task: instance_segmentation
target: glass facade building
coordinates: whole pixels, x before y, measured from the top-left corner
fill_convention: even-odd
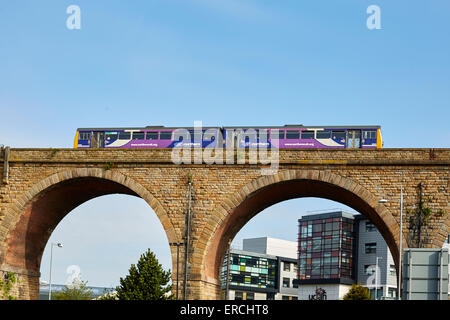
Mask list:
[[[353,248],[355,240],[353,215],[342,212],[306,216],[299,220],[299,225],[298,242],[299,246],[298,259],[298,284],[306,283],[353,283],[355,278],[354,271],[354,265]]]
[[[250,256],[248,252],[237,250],[232,250],[230,254],[229,279],[229,285],[230,289],[239,290],[251,290],[257,292],[277,292],[277,272],[278,262],[277,258],[278,257],[254,253],[253,252]],[[226,255],[223,265],[221,275],[221,281],[223,288],[225,287],[228,258]]]

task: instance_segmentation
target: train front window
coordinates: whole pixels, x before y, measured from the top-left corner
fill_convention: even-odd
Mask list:
[[[119,139],[122,140],[130,140],[131,136],[131,133],[129,132],[120,132],[119,135]]]
[[[301,138],[304,139],[314,139],[314,131],[302,131],[301,134]]]
[[[143,140],[145,135],[145,133],[143,132],[133,132],[133,138],[131,139],[136,140]]]
[[[151,132],[147,132],[146,137],[147,140],[157,140],[158,138],[158,132],[156,131],[149,131]]]
[[[372,131],[373,130],[369,131],[363,131],[363,139],[376,139],[376,131]]]
[[[90,136],[91,136],[90,132],[80,132],[79,135],[79,140],[90,140]]]
[[[161,131],[160,134],[160,140],[171,140],[172,136],[172,132],[165,132]]]
[[[287,130],[286,133],[286,139],[299,139],[299,131]]]

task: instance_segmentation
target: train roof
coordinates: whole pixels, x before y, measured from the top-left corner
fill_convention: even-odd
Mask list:
[[[207,127],[202,127],[202,129],[252,129],[283,129],[306,128],[316,128],[339,129],[367,129],[382,128],[378,125],[365,125],[357,126],[353,125],[345,126],[327,126],[329,125],[321,126],[308,126],[300,124],[298,125],[270,126],[239,126]],[[196,127],[176,127],[154,126],[147,126],[145,127],[131,127],[99,128],[78,128],[77,131],[98,131],[96,130],[105,131],[130,130],[168,130],[181,129],[194,130]]]

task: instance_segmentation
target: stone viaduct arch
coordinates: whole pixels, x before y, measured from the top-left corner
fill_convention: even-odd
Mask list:
[[[14,272],[31,277],[35,281],[28,281],[28,288],[23,288],[23,298],[35,299],[38,294],[37,290],[39,285],[35,282],[39,279],[41,258],[47,242],[52,232],[62,219],[76,207],[87,201],[100,196],[111,194],[125,194],[139,197],[145,200],[157,215],[163,226],[169,241],[176,241],[172,226],[163,208],[150,192],[132,179],[120,173],[96,168],[67,170],[46,177],[37,183],[10,207],[6,215],[4,227],[9,230],[7,238],[0,248],[0,258],[1,264],[0,269]],[[18,216],[13,213],[20,212],[23,214]]]
[[[251,218],[266,208],[283,201],[303,197],[318,197],[336,201],[344,204],[369,217],[384,237],[393,255],[394,261],[398,265],[398,252],[397,241],[399,240],[398,229],[393,228],[397,223],[387,208],[382,204],[378,203],[378,199],[362,186],[351,180],[326,171],[316,170],[289,170],[270,176],[261,177],[253,180],[220,204],[217,208],[215,214],[211,215],[209,225],[217,225],[214,230],[205,229],[198,241],[206,244],[206,252],[199,250],[199,254],[203,253],[201,266],[205,266],[203,280],[213,286],[219,284],[221,266],[226,250],[227,244]],[[403,245],[406,246],[405,237],[403,237]],[[220,219],[218,224],[213,223]],[[393,234],[394,229],[398,231]],[[216,294],[220,295],[220,291]]]

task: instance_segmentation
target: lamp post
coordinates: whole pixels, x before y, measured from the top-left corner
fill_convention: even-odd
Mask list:
[[[402,264],[402,225],[403,205],[403,187],[401,183],[400,202],[400,218],[399,239],[399,266],[398,271],[399,269],[398,276],[398,282],[397,295],[398,295],[397,299],[401,301],[401,284]],[[380,201],[379,199],[379,203],[385,203],[389,201],[385,199],[381,199]]]
[[[378,289],[378,259],[383,259],[380,257],[376,257],[376,262],[375,279],[375,300],[378,300],[378,293],[377,295]]]
[[[51,250],[50,263],[50,267],[49,284],[49,300],[51,300],[52,286],[52,262],[53,250],[53,246],[56,246],[60,248],[62,247],[62,244],[60,243],[51,243]]]

